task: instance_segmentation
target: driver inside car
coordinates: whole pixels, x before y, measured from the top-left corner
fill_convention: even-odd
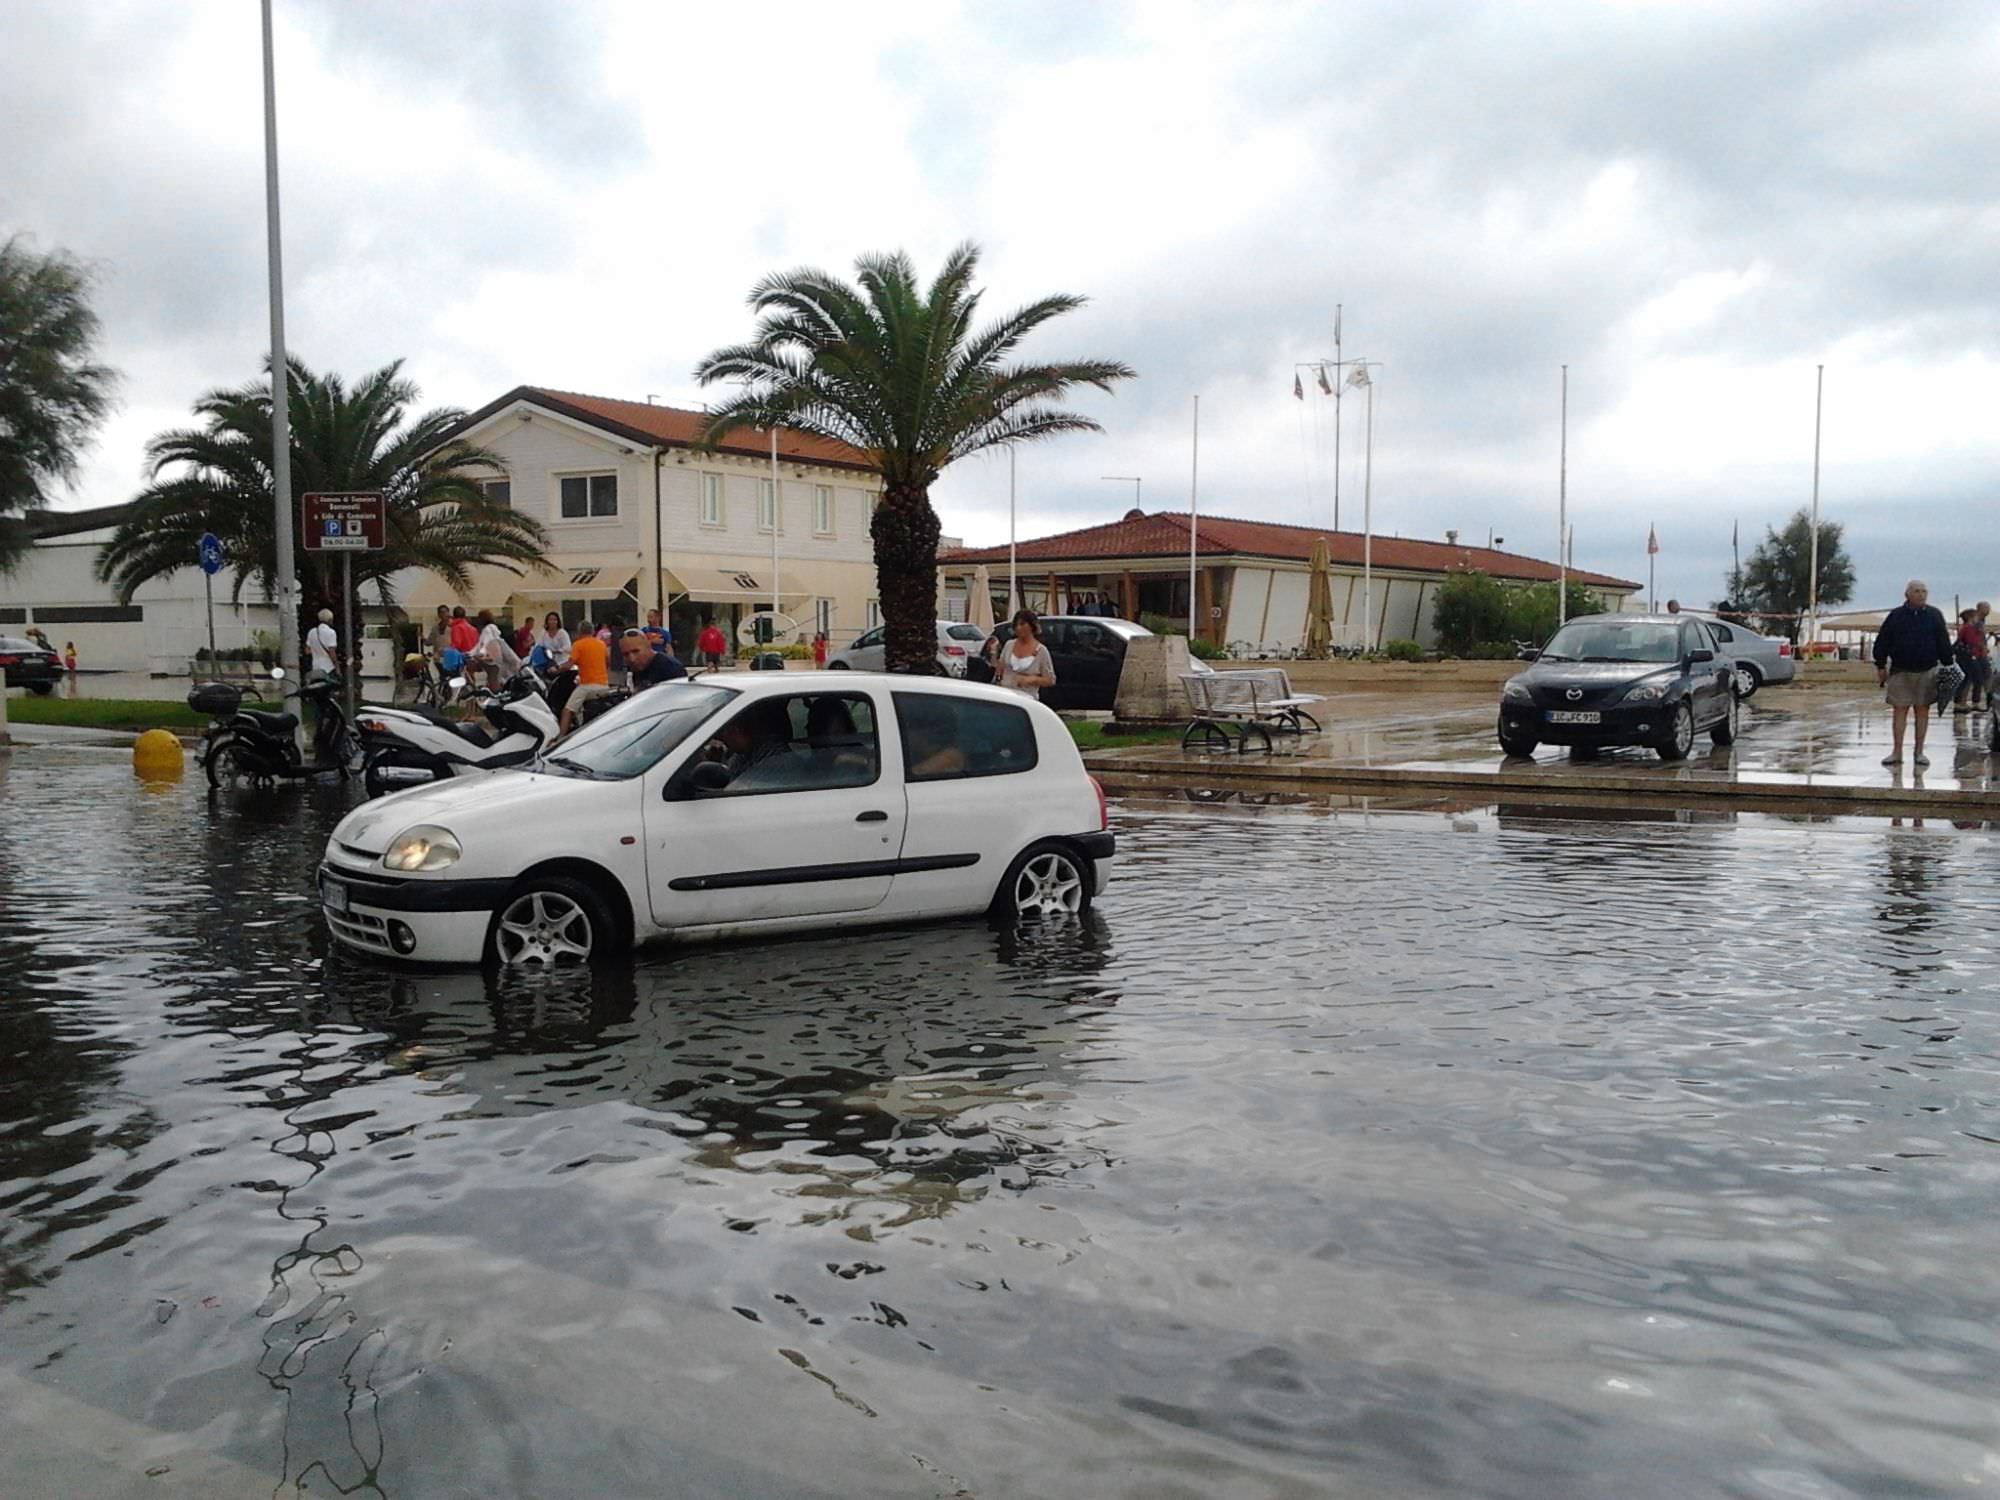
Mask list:
[[[755,706],[729,721],[703,748],[698,759],[720,764],[729,771],[732,782],[786,750],[790,736],[781,704],[767,702]]]

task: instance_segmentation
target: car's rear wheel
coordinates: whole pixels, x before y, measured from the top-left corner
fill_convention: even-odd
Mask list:
[[[1762,672],[1752,663],[1739,663],[1734,678],[1734,694],[1739,699],[1747,699],[1754,695],[1763,684]]]
[[[1031,847],[1014,860],[996,895],[995,906],[1001,915],[1015,919],[1054,918],[1079,914],[1090,907],[1092,896],[1092,873],[1081,858],[1066,845],[1045,842]]]
[[[828,662],[827,666],[828,670],[851,670],[850,665],[847,661],[836,660]]]
[[[1719,747],[1726,747],[1734,744],[1740,731],[1741,698],[1731,695],[1724,718],[1710,729],[1712,742]]]
[[[1684,760],[1691,751],[1695,732],[1692,706],[1686,702],[1681,702],[1676,708],[1667,736],[1657,744],[1657,751],[1663,760],[1672,761]]]
[[[55,685],[53,681],[44,681],[25,685],[37,696],[47,696],[52,693]]]
[[[524,879],[495,917],[489,938],[490,953],[504,967],[552,967],[562,964],[587,964],[605,954],[616,930],[611,915],[600,896],[583,882],[561,875],[542,875]]]
[[[1538,742],[1533,736],[1511,731],[1503,721],[1498,730],[1498,741],[1503,753],[1510,757],[1523,758],[1531,758],[1538,747]]]

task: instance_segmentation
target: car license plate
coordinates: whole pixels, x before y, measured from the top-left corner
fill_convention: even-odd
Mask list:
[[[1601,713],[1597,711],[1571,710],[1552,710],[1547,713],[1547,721],[1552,724],[1593,725],[1601,723]]]
[[[345,883],[329,878],[322,881],[322,892],[325,905],[331,911],[342,914],[348,913],[349,907],[349,890]]]

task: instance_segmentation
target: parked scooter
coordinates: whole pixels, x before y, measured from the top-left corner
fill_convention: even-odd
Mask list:
[[[371,798],[411,786],[524,765],[538,756],[557,735],[558,721],[544,694],[543,684],[531,668],[523,668],[495,693],[470,688],[465,697],[479,705],[485,722],[455,719],[439,711],[421,706],[365,705],[356,718],[365,755],[364,783]],[[453,678],[448,685],[455,691],[465,688],[464,678]]]
[[[563,708],[567,705],[577,686],[578,670],[571,664],[556,669],[549,675],[548,702],[559,723]],[[578,709],[572,720],[572,731],[590,722],[603,713],[627,700],[631,695],[629,690],[619,689],[586,700]]]
[[[246,783],[263,784],[335,773],[347,780],[359,766],[358,746],[342,710],[340,683],[317,679],[283,695],[312,703],[315,718],[311,759],[301,759],[296,744],[299,715],[287,711],[241,708],[241,691],[228,684],[203,684],[190,692],[189,702],[199,709],[216,714],[204,744],[200,760],[212,788]],[[288,677],[285,668],[273,668],[271,678],[281,682]]]

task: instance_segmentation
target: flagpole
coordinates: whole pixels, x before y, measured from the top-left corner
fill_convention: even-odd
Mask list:
[[[1010,620],[1020,609],[1018,582],[1016,510],[1016,449],[1010,445],[1008,449],[1009,465],[1009,583],[1010,587],[1009,614]]]
[[[1816,385],[1815,426],[1812,488],[1808,615],[1806,638],[1809,646],[1816,643],[1817,615],[1817,581],[1819,550],[1819,513],[1821,422],[1823,407],[1823,384],[1824,364],[1817,366]]]
[[[1333,529],[1337,533],[1340,527],[1341,429],[1341,402],[1343,386],[1342,349],[1342,322],[1343,304],[1336,304],[1335,341],[1336,352],[1334,394],[1336,405],[1335,424],[1333,502]]]
[[[1195,639],[1198,503],[1199,403],[1199,394],[1195,394],[1193,400],[1189,544],[1188,564],[1189,568],[1188,637],[1191,649]]]
[[[1648,560],[1648,613],[1657,613],[1657,593],[1655,583],[1655,575],[1657,548],[1656,531],[1649,523]]]
[[[1558,543],[1559,572],[1558,625],[1566,624],[1567,574],[1566,540],[1568,531],[1566,515],[1566,445],[1567,423],[1567,364],[1561,366],[1561,426],[1559,472],[1559,510]]]
[[[1372,605],[1372,479],[1373,381],[1370,377],[1367,386],[1364,471],[1364,649],[1372,650],[1375,633]]]

